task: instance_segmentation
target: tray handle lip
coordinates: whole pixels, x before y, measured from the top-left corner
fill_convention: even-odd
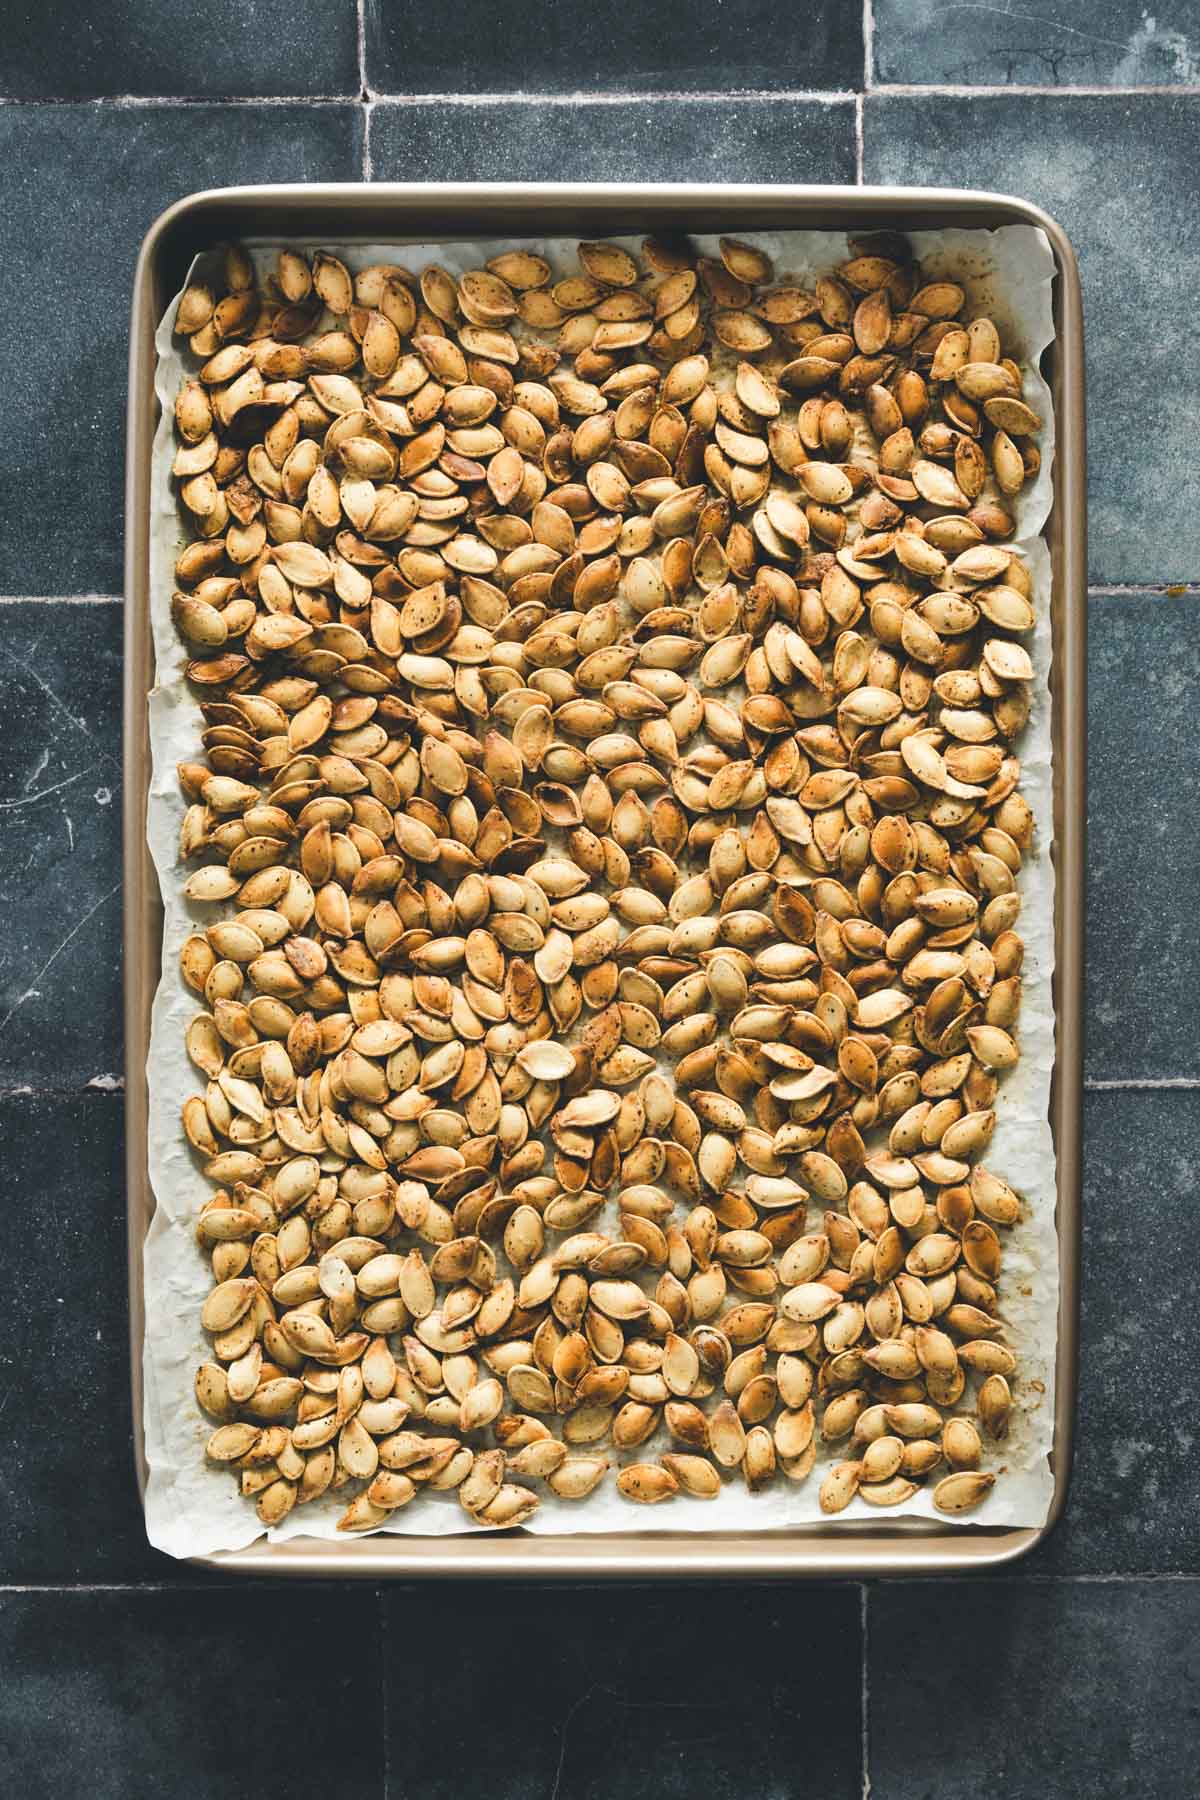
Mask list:
[[[857,216],[880,208],[879,228],[911,217],[965,208],[1040,228],[1052,248],[1061,285],[1061,324],[1055,345],[1064,384],[1056,504],[1064,507],[1062,587],[1070,709],[1074,715],[1066,781],[1082,800],[1085,747],[1086,523],[1083,507],[1085,405],[1082,296],[1078,259],[1066,228],[1042,207],[1022,197],[984,189],[794,184],[503,182],[364,183],[358,182],[252,184],[196,190],[170,203],[150,224],[139,249],[133,283],[126,438],[124,590],[125,614],[123,865],[127,899],[124,910],[126,1115],[145,1120],[145,1070],[138,1062],[142,1026],[129,973],[142,957],[140,899],[147,881],[155,881],[144,839],[143,797],[128,774],[144,757],[144,618],[136,602],[146,582],[140,527],[148,475],[137,454],[154,385],[145,357],[154,335],[154,272],[165,239],[183,222],[228,207],[269,207],[289,202],[361,202],[366,191],[374,202],[426,206],[472,199],[486,205],[568,204],[737,206],[756,205],[782,214],[793,204],[806,210],[827,206]],[[1074,1056],[1061,1058],[1069,1089],[1071,1252],[1060,1261],[1060,1319],[1068,1331],[1070,1399],[1056,1405],[1056,1462],[1062,1461],[1047,1518],[1041,1526],[997,1533],[1012,1541],[977,1559],[934,1550],[953,1538],[926,1538],[930,1569],[915,1559],[912,1574],[1011,1564],[1027,1555],[1055,1528],[1065,1508],[1073,1467],[1074,1406],[1077,1387],[1079,1254],[1082,1232],[1079,1162],[1083,990],[1075,979],[1063,995],[1073,1015]],[[144,1233],[140,1212],[127,1206],[134,1464],[139,1496],[144,1503],[147,1474],[143,1429],[143,1366],[144,1300],[140,1271]],[[267,1548],[183,1558],[192,1565],[248,1575],[282,1573]],[[146,1130],[127,1129],[126,1167],[130,1195],[147,1193],[149,1178],[138,1154]],[[1077,957],[1083,956],[1083,878],[1060,901],[1072,914]],[[606,1574],[605,1565],[586,1556],[587,1538],[580,1538],[580,1566],[540,1571],[566,1579]],[[776,1567],[762,1557],[759,1572],[793,1577],[821,1572],[787,1563],[782,1549]],[[1084,853],[1085,818],[1082,812],[1070,821],[1080,869]],[[538,1570],[516,1558],[511,1568],[498,1564],[494,1575],[528,1578]],[[364,1563],[338,1572],[375,1578],[394,1572]],[[400,1557],[393,1577],[412,1579],[424,1571]],[[727,1577],[741,1573],[733,1560],[711,1572]],[[331,1571],[295,1568],[287,1573],[320,1576]],[[613,1577],[627,1573],[613,1557]]]

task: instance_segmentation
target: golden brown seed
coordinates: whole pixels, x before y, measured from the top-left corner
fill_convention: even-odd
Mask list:
[[[939,1511],[952,1514],[970,1510],[979,1505],[995,1483],[996,1477],[994,1473],[974,1470],[956,1472],[943,1478],[933,1490],[933,1502]]]
[[[617,1488],[624,1498],[642,1504],[652,1505],[671,1498],[679,1491],[679,1483],[668,1467],[645,1463],[629,1465],[621,1470],[617,1478]]]

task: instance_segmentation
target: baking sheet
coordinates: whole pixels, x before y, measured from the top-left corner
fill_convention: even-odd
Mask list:
[[[1054,428],[1050,392],[1035,365],[1053,336],[1051,295],[1054,261],[1044,234],[1030,225],[908,234],[926,275],[951,275],[968,289],[968,309],[992,315],[1008,348],[1029,365],[1025,395],[1044,417],[1041,472],[1018,504],[1018,540],[1033,575],[1037,617],[1030,722],[1020,741],[1024,790],[1039,824],[1034,850],[1024,864],[1022,931],[1026,944],[1020,1035],[1023,1059],[1001,1085],[997,1128],[985,1160],[1025,1196],[1024,1220],[1005,1236],[1001,1310],[1019,1360],[1012,1431],[998,1457],[990,1445],[985,1465],[1004,1472],[983,1506],[957,1522],[934,1512],[929,1487],[900,1509],[882,1512],[856,1499],[835,1524],[897,1525],[926,1518],[946,1526],[1039,1526],[1047,1517],[1053,1486],[1047,1459],[1053,1437],[1058,1248],[1054,1227],[1055,1167],[1048,1111],[1055,1042],[1052,996],[1054,894],[1051,855],[1050,556],[1042,534],[1052,498]],[[182,676],[186,657],[169,615],[174,561],[185,540],[169,475],[175,445],[170,413],[179,382],[196,362],[171,336],[174,300],[157,332],[159,421],[152,463],[150,565],[156,684],[148,702],[152,765],[146,828],[164,905],[163,975],[155,998],[148,1065],[150,1178],[157,1205],[145,1245],[146,1339],[144,1349],[147,1530],[157,1548],[181,1557],[241,1548],[258,1538],[333,1537],[346,1494],[306,1506],[266,1533],[229,1472],[207,1465],[202,1449],[212,1427],[194,1405],[194,1368],[210,1353],[198,1316],[211,1277],[194,1240],[194,1220],[210,1190],[178,1126],[180,1103],[202,1085],[184,1050],[184,1028],[199,1004],[177,973],[183,939],[218,915],[184,902],[177,846],[183,807],[174,765],[197,755],[202,718]],[[536,1533],[778,1530],[825,1521],[816,1501],[822,1468],[845,1450],[835,1445],[800,1487],[781,1479],[752,1497],[737,1478],[711,1503],[680,1496],[662,1510],[633,1507],[607,1481],[583,1503],[559,1501],[538,1483],[541,1506],[526,1529]],[[497,242],[341,246],[327,238],[308,247],[331,249],[354,269],[378,260],[418,269],[435,260],[458,275],[519,240]],[[774,258],[776,277],[806,284],[846,255],[843,233],[763,231],[752,236]],[[453,1496],[427,1493],[390,1519],[389,1534],[442,1535],[475,1530]],[[536,240],[558,274],[575,265],[574,240]],[[632,1453],[606,1452],[614,1463],[651,1459],[669,1445],[665,1431]],[[250,244],[260,268],[272,267],[279,244]],[[716,240],[691,234],[704,253],[716,254]]]

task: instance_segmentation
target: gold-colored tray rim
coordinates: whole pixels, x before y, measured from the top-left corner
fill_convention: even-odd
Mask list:
[[[136,270],[131,317],[126,486],[124,730],[124,824],[127,1194],[131,1379],[136,1476],[143,1499],[147,1476],[143,1435],[143,1241],[154,1204],[149,1184],[145,1066],[161,950],[161,904],[145,837],[149,760],[146,702],[153,669],[149,619],[149,508],[151,451],[156,422],[154,332],[194,252],[229,237],[285,237],[394,242],[577,232],[579,236],[669,228],[740,233],[761,229],[915,229],[1028,223],[1044,231],[1055,258],[1055,340],[1043,363],[1054,396],[1057,440],[1053,509],[1047,527],[1053,560],[1053,663],[1056,1062],[1051,1095],[1051,1122],[1056,1148],[1060,1276],[1052,1504],[1044,1526],[1025,1529],[836,1522],[781,1531],[700,1534],[689,1532],[548,1535],[378,1536],[337,1543],[305,1538],[191,1559],[223,1573],[262,1577],[628,1580],[935,1575],[1011,1564],[1041,1541],[1063,1513],[1070,1473],[1077,1389],[1085,838],[1086,553],[1083,317],[1076,258],[1063,228],[1033,204],[1010,196],[965,190],[782,185],[421,183],[277,185],[209,190],[185,197],[163,212],[144,239]]]

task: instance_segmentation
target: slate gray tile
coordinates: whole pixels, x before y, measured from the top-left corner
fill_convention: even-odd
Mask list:
[[[780,0],[744,0],[738,5],[680,7],[667,0],[649,0],[634,9],[613,0],[596,0],[588,7],[565,7],[552,0],[530,0],[517,15],[473,0],[448,0],[436,9],[415,8],[396,0],[377,0],[365,10],[367,83],[373,91],[393,94],[735,91],[739,89],[848,90],[861,86],[863,70],[862,8],[832,0],[814,0],[800,8]]]
[[[78,6],[71,0],[43,0],[38,6],[6,8],[5,54],[0,67],[0,94],[27,100],[130,96],[201,98],[313,95],[359,97],[356,0],[257,0],[253,6],[230,6],[223,0],[190,0],[186,7],[161,0],[109,0],[101,7]]]
[[[1200,365],[1178,348],[1191,337],[1193,296],[1200,281],[1200,243],[1194,229],[1193,198],[1200,175],[1200,94],[1128,96],[868,96],[865,107],[865,180],[951,187],[977,182],[1036,201],[1065,227],[1079,253],[1084,287],[1089,388],[1090,566],[1097,584],[1180,582],[1200,574],[1200,511],[1175,506],[1164,530],[1164,498],[1187,491],[1194,466],[1194,420],[1200,404]]]
[[[1191,1338],[1192,1282],[1184,1221],[1190,1218],[1200,1149],[1200,1091],[1162,1089],[1089,1091],[1085,1096],[1080,1381],[1074,1472],[1065,1518],[1023,1570],[1096,1574],[1193,1572],[1200,1567],[1200,1378]]]
[[[976,85],[1020,84],[1065,86],[1196,85],[1200,78],[1200,37],[1195,6],[1188,0],[1161,0],[1150,10],[1142,0],[1094,0],[1086,6],[1064,5],[1028,9],[1016,4],[983,5],[939,0],[874,0],[874,78],[878,83]]]
[[[1200,978],[1200,952],[1193,907],[1196,865],[1193,825],[1200,799],[1200,751],[1189,725],[1193,696],[1200,681],[1200,595],[1101,594],[1089,600],[1089,767],[1087,885],[1087,1072],[1105,1078],[1200,1076],[1200,1052],[1192,1009]]]
[[[196,189],[257,181],[354,180],[360,171],[361,108],[350,106],[143,107],[14,105],[0,108],[0,246],[10,291],[25,296],[20,327],[8,329],[0,343],[0,379],[7,414],[0,470],[6,496],[4,529],[0,536],[0,594],[118,592],[121,586],[122,489],[130,291],[136,257],[144,232],[167,204]]]
[[[0,1691],[0,1791],[37,1797],[84,1793],[97,1800],[260,1800],[264,1794],[351,1793],[363,1800],[384,1800],[378,1606],[375,1591],[352,1583],[338,1588],[296,1584],[267,1594],[259,1586],[185,1592],[145,1591],[5,1594],[0,1599],[0,1660],[6,1671]]]
[[[402,1772],[404,1791],[431,1800],[452,1800],[482,1791],[481,1760],[491,1800],[609,1800],[691,1800],[700,1793],[715,1800],[858,1800],[861,1793],[860,1594],[856,1586],[748,1587],[721,1584],[679,1588],[457,1587],[447,1605],[429,1605],[423,1593],[384,1590],[391,1767]],[[820,1722],[802,1698],[814,1657],[820,1663]]]
[[[1032,1583],[1016,1580],[884,1584],[870,1588],[868,1604],[869,1766],[872,1800],[1122,1800],[1195,1794],[1195,1685],[1200,1676],[1200,1582]]]
[[[124,1580],[145,1575],[175,1579],[180,1567],[149,1551],[135,1484],[129,1398],[122,1111],[120,1095],[94,1092],[70,1097],[12,1093],[0,1096],[0,1130],[13,1252],[7,1258],[7,1322],[0,1344],[0,1423],[5,1451],[0,1461],[0,1584]]]
[[[119,604],[34,601],[0,607],[0,663],[5,719],[0,744],[0,903],[6,927],[0,938],[0,1086],[24,1082],[74,1089],[121,1066],[121,608]]]
[[[475,104],[378,104],[373,110],[369,128],[373,177],[377,180],[681,180],[854,182],[854,104],[732,98],[718,101],[686,99],[564,104],[498,101]]]

